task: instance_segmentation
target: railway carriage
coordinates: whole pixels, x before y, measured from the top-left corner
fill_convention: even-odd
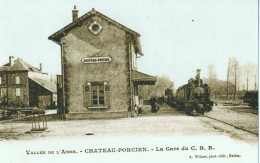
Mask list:
[[[253,108],[258,108],[258,91],[248,91],[244,94],[243,98],[243,102],[245,103],[249,103],[247,104]]]

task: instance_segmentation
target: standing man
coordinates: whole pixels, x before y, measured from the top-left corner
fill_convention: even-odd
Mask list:
[[[156,113],[159,109],[159,99],[156,95],[155,97],[155,98],[154,102],[155,100],[154,105],[154,113]]]
[[[152,95],[150,99],[151,111],[153,113],[155,113],[155,99]]]
[[[161,99],[162,104],[160,105],[164,104],[164,94],[163,96],[162,94]]]
[[[159,96],[158,98],[158,102],[161,106],[161,96]]]

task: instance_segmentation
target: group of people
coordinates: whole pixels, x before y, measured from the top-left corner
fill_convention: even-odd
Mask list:
[[[151,106],[151,112],[154,113],[158,112],[160,108],[160,106],[162,106],[163,105],[165,101],[164,101],[165,99],[163,95],[161,96],[151,96],[150,100],[149,101],[149,102]],[[136,116],[140,114],[143,114],[144,112],[141,107],[141,105],[135,104],[134,107],[135,114]]]
[[[159,112],[157,111],[161,108],[159,107],[162,106],[164,102],[164,96],[158,96],[160,97],[155,96],[151,96],[150,101],[151,108],[151,112],[154,113]]]

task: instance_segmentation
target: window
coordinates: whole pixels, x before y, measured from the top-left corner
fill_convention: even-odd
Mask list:
[[[88,83],[88,84],[84,86],[84,90],[85,106],[94,107],[110,106],[110,89],[108,84],[106,83],[108,82],[91,82],[93,83]]]
[[[2,84],[2,77],[0,77],[0,84]]]
[[[20,96],[20,88],[16,88],[16,96]]]
[[[5,97],[6,95],[6,88],[2,88],[1,90],[0,88],[0,96],[1,98]],[[3,100],[4,99],[2,99],[2,100]]]
[[[95,21],[91,23],[89,27],[90,32],[96,35],[101,32],[102,28],[102,26],[96,21]]]
[[[16,83],[15,81],[16,84],[20,84],[20,77],[18,76],[16,76],[16,81],[15,79]]]
[[[92,95],[91,93],[92,99],[92,106],[95,106],[104,105],[104,84],[95,84],[91,85],[91,87]]]

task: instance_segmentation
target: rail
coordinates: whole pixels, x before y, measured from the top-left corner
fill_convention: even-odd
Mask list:
[[[237,129],[239,129],[250,133],[258,136],[258,133],[256,133],[252,131],[239,127],[234,125],[227,122],[225,122],[221,120],[211,117],[210,116],[202,115],[204,117],[215,120],[216,121],[220,122],[225,124],[236,128]]]

